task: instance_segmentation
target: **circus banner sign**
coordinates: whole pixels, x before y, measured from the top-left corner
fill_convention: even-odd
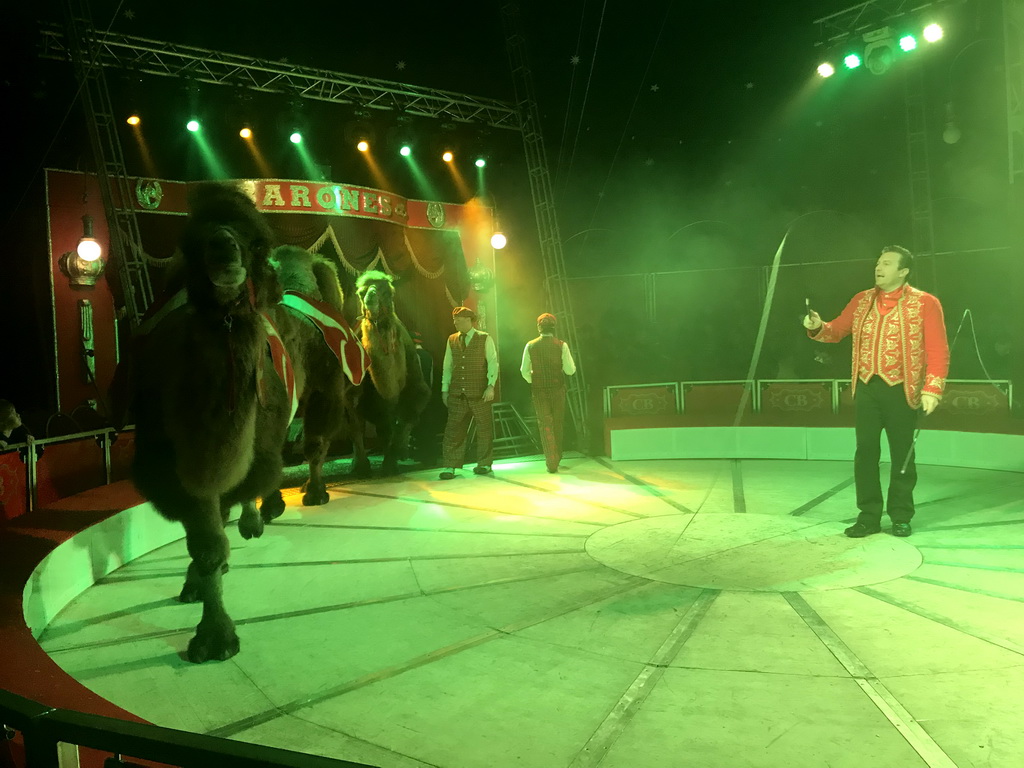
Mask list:
[[[1006,415],[1010,412],[1009,382],[999,381],[994,382],[960,381],[948,381],[942,403],[943,409],[952,414],[976,416],[989,415]]]
[[[833,409],[833,380],[822,380],[818,381],[761,381],[761,412],[804,413],[831,413]]]
[[[608,387],[606,391],[606,411],[608,416],[615,417],[638,416],[655,416],[679,413],[678,392],[678,383],[661,384],[640,386]]]

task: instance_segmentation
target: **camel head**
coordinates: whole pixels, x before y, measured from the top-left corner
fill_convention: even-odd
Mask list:
[[[378,325],[394,316],[394,302],[395,290],[392,277],[382,272],[376,271],[368,271],[360,275],[356,282],[356,292],[359,297],[364,318]]]
[[[231,185],[204,182],[195,188],[189,199],[191,212],[181,242],[186,284],[190,302],[200,308],[229,310],[249,303],[249,282],[252,286],[252,301],[258,309],[280,301],[281,290],[268,260],[273,237],[271,230],[251,200]]]

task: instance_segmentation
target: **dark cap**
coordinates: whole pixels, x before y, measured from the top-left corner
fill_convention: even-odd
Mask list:
[[[473,320],[477,317],[476,313],[471,309],[467,307],[461,306],[453,309],[452,314],[453,319],[455,318],[464,317]]]
[[[413,331],[411,334],[412,340],[415,342],[413,343],[422,345],[423,341],[421,333],[418,331]]]
[[[550,313],[542,313],[537,319],[537,323],[540,325],[555,325],[557,321],[555,316]]]

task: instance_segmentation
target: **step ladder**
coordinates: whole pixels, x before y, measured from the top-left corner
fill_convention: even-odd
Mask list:
[[[539,454],[541,450],[539,443],[523,418],[512,404],[507,402],[494,402],[492,411],[494,427],[493,450],[493,459],[498,460]],[[474,418],[467,439],[467,446],[475,446],[476,432],[476,423]]]

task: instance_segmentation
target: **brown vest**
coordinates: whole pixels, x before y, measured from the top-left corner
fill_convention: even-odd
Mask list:
[[[486,349],[487,333],[477,330],[464,350],[462,346],[459,333],[452,334],[447,341],[451,351],[452,361],[451,379],[449,386],[449,394],[455,396],[463,394],[470,399],[480,399],[487,386],[487,370]]]
[[[532,371],[531,375],[533,388],[547,390],[565,387],[565,377],[562,366],[562,358],[564,342],[552,336],[541,336],[528,343]]]

